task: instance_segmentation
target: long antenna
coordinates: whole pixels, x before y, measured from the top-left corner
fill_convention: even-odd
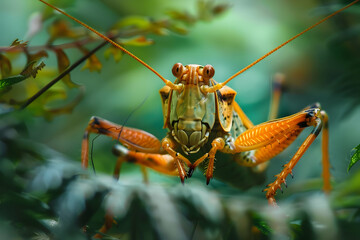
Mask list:
[[[264,55],[253,62],[246,67],[239,71],[222,83],[216,84],[218,85],[215,90],[216,90],[224,86],[230,81],[234,78],[252,67],[267,57],[281,48],[292,41],[300,36],[305,33],[334,16],[340,12],[348,8],[358,2],[360,0],[356,0],[351,3],[331,14],[324,18],[318,22],[299,33],[280,45]]]
[[[179,87],[175,85],[170,81],[161,76],[160,74],[146,63],[133,54],[117,43],[86,24],[56,7],[48,3],[43,0],[38,0],[50,7],[68,17],[75,21],[83,26],[96,34],[114,46],[120,49],[125,53],[139,62],[155,74],[167,85],[173,89],[177,90]]]

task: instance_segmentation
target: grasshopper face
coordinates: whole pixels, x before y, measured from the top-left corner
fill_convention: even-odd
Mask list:
[[[210,86],[211,78],[214,74],[214,70],[212,66],[208,65],[204,67],[199,65],[192,64],[184,66],[179,63],[174,65],[172,72],[176,78],[175,84],[182,84],[184,86],[180,92],[171,90],[168,101],[169,106],[164,110],[165,116],[169,116],[167,127],[169,128],[174,139],[179,143],[186,154],[197,152],[207,141],[211,130],[213,128],[215,121],[215,97],[213,93],[204,93],[200,87],[205,85]]]

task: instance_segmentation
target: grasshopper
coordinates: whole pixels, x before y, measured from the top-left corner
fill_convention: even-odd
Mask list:
[[[286,179],[300,159],[322,130],[322,138],[323,190],[328,193],[331,189],[330,180],[328,145],[328,116],[318,103],[313,104],[290,116],[272,120],[258,125],[254,125],[235,101],[236,91],[225,85],[230,81],[259,62],[298,37],[335,15],[358,2],[357,0],[333,13],[291,38],[252,63],[223,82],[218,82],[214,80],[215,69],[210,65],[203,66],[195,64],[184,65],[178,62],[172,67],[172,72],[175,78],[173,82],[166,79],[146,63],[114,41],[105,36],[89,26],[43,0],[39,0],[82,25],[139,62],[159,77],[166,84],[160,91],[163,112],[164,128],[168,128],[168,133],[161,141],[151,134],[141,130],[120,125],[113,123],[99,117],[92,117],[87,125],[82,142],[81,162],[84,168],[88,168],[89,135],[93,133],[106,135],[120,142],[115,151],[120,156],[113,174],[118,178],[122,162],[132,162],[164,174],[178,176],[183,184],[186,178],[190,178],[197,167],[204,168],[207,185],[216,176],[215,165],[215,156],[218,164],[229,165],[226,171],[238,171],[232,169],[242,165],[238,174],[243,174],[245,183],[250,178],[258,184],[263,181],[263,173],[267,166],[268,162],[291,144],[305,128],[311,127],[312,131],[298,149],[289,162],[285,164],[282,171],[276,176],[276,180],[268,185],[265,190],[269,204],[276,205],[275,196],[282,184],[286,184]],[[276,82],[274,90],[274,96],[273,109],[277,108],[280,91],[280,83]],[[249,188],[251,184],[242,183],[242,188]],[[226,179],[226,174],[221,173],[218,177]],[[276,115],[276,109],[271,115]]]

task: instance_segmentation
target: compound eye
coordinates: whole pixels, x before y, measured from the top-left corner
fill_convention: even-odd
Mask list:
[[[177,78],[181,77],[183,72],[183,65],[181,63],[177,63],[173,66],[172,71],[173,75]]]
[[[203,78],[207,80],[211,79],[214,75],[215,74],[215,70],[214,70],[213,66],[209,65],[206,65],[203,69]]]

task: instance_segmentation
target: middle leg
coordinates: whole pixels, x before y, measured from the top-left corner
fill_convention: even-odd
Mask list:
[[[145,172],[147,168],[152,169],[160,173],[168,175],[177,176],[178,172],[175,166],[174,158],[167,154],[157,154],[132,151],[118,144],[113,147],[113,152],[118,158],[114,171],[113,175],[115,179],[119,178],[122,163],[127,162],[136,164],[141,166],[144,177],[146,180]]]

